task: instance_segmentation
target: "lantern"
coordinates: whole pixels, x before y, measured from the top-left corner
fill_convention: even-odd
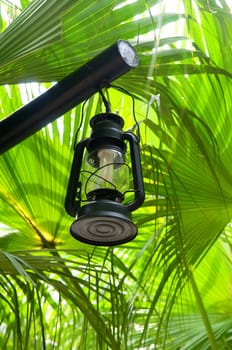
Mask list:
[[[144,190],[140,160],[139,145],[137,137],[132,133],[122,131],[124,123],[121,117],[112,113],[101,113],[91,119],[90,124],[92,131],[90,137],[81,141],[76,145],[67,192],[65,206],[67,213],[76,218],[71,226],[70,231],[73,237],[80,241],[91,244],[96,245],[110,246],[125,243],[133,239],[137,234],[137,229],[132,220],[131,212],[138,208],[144,202]],[[127,195],[133,193],[133,198],[128,201]],[[132,190],[130,187],[130,179],[132,179]]]

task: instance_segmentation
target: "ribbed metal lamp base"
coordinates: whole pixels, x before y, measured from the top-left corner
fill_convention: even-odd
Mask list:
[[[124,206],[119,203],[108,201],[99,201],[90,203],[82,207],[78,218],[71,226],[70,231],[73,237],[78,240],[92,245],[109,246],[122,244],[133,240],[137,234],[137,229],[131,220],[130,212]]]

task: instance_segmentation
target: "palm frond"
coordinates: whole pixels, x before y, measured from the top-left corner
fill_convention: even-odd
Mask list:
[[[108,93],[113,111],[118,111],[125,121],[125,128],[133,130],[135,125],[130,94],[136,96],[135,107],[141,135],[141,151],[146,197],[143,207],[133,214],[133,219],[140,232],[134,241],[116,248],[96,248],[74,241],[69,234],[70,219],[64,211],[64,201],[72,157],[72,149],[82,112],[82,106],[78,106],[50,125],[1,156],[0,201],[1,224],[0,283],[1,347],[17,349],[109,349],[147,349],[151,348],[172,349],[209,349],[212,344],[225,349],[231,346],[231,303],[230,298],[231,272],[231,239],[229,223],[231,219],[231,121],[229,117],[232,101],[230,56],[232,50],[230,36],[232,17],[227,1],[185,1],[173,12],[168,12],[163,3],[155,0],[130,2],[118,1],[62,1],[21,0],[20,5],[10,17],[11,24],[2,18],[0,24],[3,31],[0,36],[1,116],[5,117],[50,86],[50,82],[59,80],[120,38],[128,40],[135,46],[140,58],[140,66],[118,80],[116,84],[129,92],[125,94],[110,87]],[[89,135],[89,119],[103,109],[99,96],[94,96],[85,104],[83,125],[77,136],[79,140]],[[44,82],[39,87],[15,84],[28,81]],[[194,298],[198,295],[203,307],[199,313]],[[204,316],[209,322],[209,330],[204,328]],[[1,1],[0,6],[8,6],[11,2]],[[196,290],[191,283],[191,275],[196,283]]]

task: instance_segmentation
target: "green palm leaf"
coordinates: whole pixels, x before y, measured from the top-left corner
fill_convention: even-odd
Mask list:
[[[0,108],[2,119],[49,87],[51,82],[58,81],[120,38],[128,40],[135,46],[140,58],[140,66],[118,80],[117,85],[136,95],[135,108],[141,134],[141,153],[146,195],[146,202],[132,217],[140,232],[134,241],[116,248],[97,248],[74,241],[69,234],[70,219],[64,211],[64,200],[73,153],[72,147],[82,111],[80,105],[0,157],[0,201],[1,224],[0,243],[0,282],[1,348],[14,349],[109,349],[178,349],[228,349],[231,345],[231,302],[230,298],[231,270],[231,236],[229,223],[231,219],[231,121],[229,117],[232,102],[231,75],[231,10],[226,1],[185,1],[172,9],[160,1],[57,1],[21,1],[14,8],[10,1],[0,1],[3,14],[7,8],[8,16],[1,16],[0,56],[1,101]],[[125,121],[125,129],[134,129],[131,97],[111,87],[108,92],[113,111],[118,111]],[[83,126],[78,135],[79,140],[88,136],[90,117],[102,110],[101,99],[94,95],[85,106]],[[12,85],[29,81],[43,82],[39,85]]]

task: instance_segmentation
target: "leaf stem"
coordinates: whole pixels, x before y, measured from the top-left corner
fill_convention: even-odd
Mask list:
[[[198,306],[200,314],[206,330],[208,337],[212,350],[218,350],[216,340],[210,323],[207,312],[204,306],[203,300],[202,299],[192,272],[190,272],[190,282],[195,296],[196,302]]]

